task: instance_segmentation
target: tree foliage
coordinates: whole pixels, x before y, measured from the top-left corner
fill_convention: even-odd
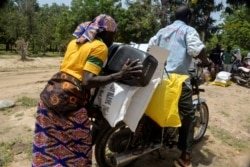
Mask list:
[[[70,37],[68,32],[71,31],[71,27],[72,25],[70,21],[69,15],[68,13],[69,7],[65,6],[64,5],[60,6],[54,3],[50,7],[47,5],[43,6],[40,10],[37,16],[37,26],[38,26],[36,34],[36,38],[35,42],[37,47],[36,50],[40,50],[44,53],[48,50],[53,51],[57,50],[58,51],[62,51],[60,50],[64,49],[64,45],[66,45],[69,38]]]
[[[160,28],[164,27],[172,22],[173,14],[177,7],[182,4],[188,5],[193,9],[194,19],[193,25],[200,33],[205,41],[209,41],[218,28],[223,28],[222,39],[226,42],[231,44],[229,37],[237,35],[233,41],[238,42],[238,45],[247,45],[247,39],[240,39],[247,36],[249,30],[249,23],[247,19],[247,13],[243,14],[241,10],[237,11],[242,6],[248,6],[248,1],[232,1],[228,0],[228,3],[231,3],[231,7],[235,13],[226,19],[226,24],[220,27],[213,26],[215,21],[210,16],[211,12],[222,10],[222,4],[215,5],[214,0],[193,0],[189,1],[185,0],[100,0],[96,1],[90,0],[72,0],[70,6],[54,4],[40,6],[36,0],[5,0],[5,3],[0,5],[0,43],[5,45],[7,50],[11,50],[15,44],[16,41],[22,39],[29,44],[29,53],[39,53],[46,54],[47,51],[55,51],[63,53],[69,40],[73,38],[72,33],[79,23],[92,19],[96,16],[102,13],[108,14],[114,17],[118,24],[118,32],[116,36],[116,42],[128,43],[132,41],[138,43],[146,43]],[[122,2],[126,1],[126,7]],[[239,18],[245,18],[242,20]]]
[[[250,1],[248,0],[228,0],[226,1],[229,5],[230,4],[235,7],[241,7],[242,5],[246,5],[249,9],[250,5]]]
[[[235,10],[233,15],[226,15],[225,20],[225,22],[221,25],[223,30],[221,35],[222,37],[221,42],[225,45],[227,46],[228,45],[232,46],[234,48],[240,48],[243,50],[248,51],[250,47],[250,18],[248,17],[250,13],[250,9],[244,6],[242,6]]]
[[[127,9],[121,9],[114,12],[115,17],[118,21],[118,28],[119,28],[117,40],[123,42],[128,43],[132,41],[138,43],[147,43],[150,37],[153,36],[156,31],[160,28],[160,23],[159,25],[158,18],[154,15],[153,15],[151,11],[157,6],[153,5],[150,5],[152,4],[147,1],[149,0],[142,0],[132,3],[128,1],[127,2]]]
[[[219,28],[219,27],[215,25],[215,20],[211,17],[211,13],[215,11],[220,11],[223,7],[222,3],[216,4],[214,0],[190,0],[192,1],[184,0],[161,0],[159,5],[155,9],[153,12],[160,21],[160,26],[163,27],[169,24],[171,24],[174,19],[174,11],[181,5],[185,5],[190,6],[193,12],[193,19],[194,17],[192,24],[202,36],[202,39],[205,41],[209,40],[214,32],[216,32]]]
[[[196,28],[198,32],[203,33],[202,39],[205,41],[207,41],[211,38],[212,34],[218,30],[220,28],[213,24],[215,24],[215,20],[211,17],[211,13],[214,11],[218,11],[222,9],[223,6],[222,3],[215,5],[215,1],[213,0],[197,0],[196,3],[191,3],[191,7],[193,8],[193,17],[194,19],[192,25]]]

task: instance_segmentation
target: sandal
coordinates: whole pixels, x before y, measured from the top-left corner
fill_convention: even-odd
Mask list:
[[[177,159],[179,160],[175,160],[174,163],[175,167],[192,167],[192,163],[188,164],[190,165],[185,165],[185,164],[182,159]]]

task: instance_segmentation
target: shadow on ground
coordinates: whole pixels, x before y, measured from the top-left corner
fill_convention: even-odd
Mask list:
[[[155,151],[147,155],[145,155],[133,162],[126,166],[129,167],[143,167],[141,166],[150,167],[174,167],[174,160],[178,158],[180,154],[180,151],[176,148],[168,149],[164,149],[164,148],[158,151]],[[210,150],[204,148],[204,147],[207,143],[209,136],[205,135],[203,138],[199,143],[195,144],[193,152],[193,157],[192,161],[193,163],[193,167],[209,166],[211,165],[213,160],[216,156],[217,155],[213,154]]]

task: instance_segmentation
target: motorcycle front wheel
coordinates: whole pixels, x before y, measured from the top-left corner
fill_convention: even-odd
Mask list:
[[[244,73],[241,69],[238,73],[240,74],[236,77],[235,76],[237,84],[242,85],[244,85],[244,83],[241,78],[244,78]]]
[[[114,162],[112,162],[112,157],[117,154],[122,152],[127,148],[130,141],[130,137],[128,137],[132,135],[132,133],[128,127],[123,123],[118,123],[116,127],[113,128],[108,125],[108,128],[104,128],[106,129],[101,133],[102,135],[95,145],[95,158],[97,163],[99,167],[115,167]]]
[[[209,118],[209,112],[207,104],[205,102],[201,102],[203,103],[197,104],[195,111],[196,122],[194,130],[194,142],[196,143],[200,141],[203,137],[207,129]]]

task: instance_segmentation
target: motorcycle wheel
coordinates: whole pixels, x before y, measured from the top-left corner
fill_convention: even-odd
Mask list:
[[[236,81],[238,85],[243,85],[244,83],[238,79]]]
[[[209,112],[207,104],[204,102],[203,101],[200,105],[200,107],[197,106],[196,109],[195,114],[196,118],[196,122],[194,130],[194,142],[196,143],[200,141],[203,137],[207,129],[209,118]]]
[[[128,127],[123,123],[118,123],[116,127],[114,128],[110,127],[103,129],[105,130],[101,132],[102,136],[101,134],[100,140],[97,140],[95,146],[95,158],[97,163],[99,167],[112,167],[116,166],[112,163],[112,156],[118,153],[122,152],[126,149],[129,142],[129,137],[132,133]]]
[[[244,75],[242,71],[240,69],[239,74],[236,78],[236,80],[237,84],[242,85],[245,83],[241,81],[240,78],[244,78]]]

